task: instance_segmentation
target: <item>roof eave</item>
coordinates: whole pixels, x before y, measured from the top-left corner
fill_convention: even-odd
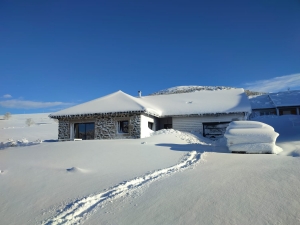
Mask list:
[[[147,111],[145,110],[133,110],[131,111],[122,111],[114,112],[96,113],[90,113],[72,114],[58,115],[54,115],[50,114],[49,117],[52,118],[56,119],[69,118],[83,117],[87,117],[110,116],[117,116],[124,113],[135,114],[139,114],[144,113]]]

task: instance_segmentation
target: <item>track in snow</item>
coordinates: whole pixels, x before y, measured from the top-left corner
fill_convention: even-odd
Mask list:
[[[100,193],[79,199],[67,205],[54,217],[41,223],[44,225],[71,225],[78,224],[86,220],[89,216],[95,212],[98,207],[105,204],[106,202],[111,201],[129,194],[163,177],[167,176],[172,175],[177,172],[182,171],[189,168],[193,168],[207,153],[201,153],[194,151],[190,151],[192,152],[187,153],[179,163],[173,166],[155,171],[140,177],[137,177],[131,180],[123,182]],[[173,133],[178,134],[181,139],[189,143],[199,144],[210,145],[210,144],[202,142],[195,136],[189,133],[181,132],[172,129],[168,130],[164,130],[156,132],[156,134],[169,133]]]
[[[105,191],[98,194],[89,196],[75,201],[67,205],[53,218],[46,221],[42,223],[43,225],[72,224],[78,224],[92,214],[96,207],[106,202],[123,196],[129,194],[137,189],[154,181],[164,176],[171,175],[177,172],[193,167],[206,154],[197,153],[196,151],[192,151],[185,155],[181,162],[173,166],[164,169],[158,170],[146,175],[139,177],[133,179],[119,184]]]

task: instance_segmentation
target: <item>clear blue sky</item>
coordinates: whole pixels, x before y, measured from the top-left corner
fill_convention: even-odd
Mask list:
[[[100,97],[119,90],[135,96],[140,89],[146,95],[159,90],[175,86],[188,85],[217,85],[260,89],[259,84],[277,83],[272,91],[288,88],[300,90],[300,0],[246,0],[174,1],[143,1],[139,0],[127,1],[107,1],[49,0],[41,1],[21,0],[17,1],[1,0],[0,8],[0,115],[8,111],[15,113],[49,112],[58,110],[71,104],[76,104]]]

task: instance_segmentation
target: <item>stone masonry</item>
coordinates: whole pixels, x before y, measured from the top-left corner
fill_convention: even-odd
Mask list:
[[[116,134],[116,129],[117,131],[116,125],[116,121],[114,117],[103,117],[105,118],[100,118],[96,119],[95,126],[95,139],[111,139],[115,138]]]
[[[59,120],[58,131],[58,138],[59,140],[70,139],[70,126],[69,121]]]
[[[66,139],[70,139],[70,122],[73,122],[75,118],[77,123],[94,120],[95,122],[95,139],[103,139],[126,138],[140,138],[141,134],[141,115],[136,113],[128,112],[123,112],[125,113],[120,113],[108,114],[104,116],[92,116],[90,115],[86,116],[80,115],[82,116],[75,116],[64,118],[59,118],[58,139],[61,140]],[[122,135],[117,135],[117,126],[119,118],[129,118],[129,133]]]

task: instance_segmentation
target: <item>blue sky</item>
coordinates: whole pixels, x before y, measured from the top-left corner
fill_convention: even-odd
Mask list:
[[[168,1],[142,1],[138,0],[128,1],[80,1],[76,0],[20,1],[2,0],[0,4],[0,77],[0,115],[6,112],[17,113],[50,112],[90,100],[121,90],[135,96],[140,89],[144,95],[163,89],[175,86],[190,85],[214,86],[218,85],[248,88],[258,90],[274,92],[288,89],[300,89],[300,0],[294,0],[254,0]]]

